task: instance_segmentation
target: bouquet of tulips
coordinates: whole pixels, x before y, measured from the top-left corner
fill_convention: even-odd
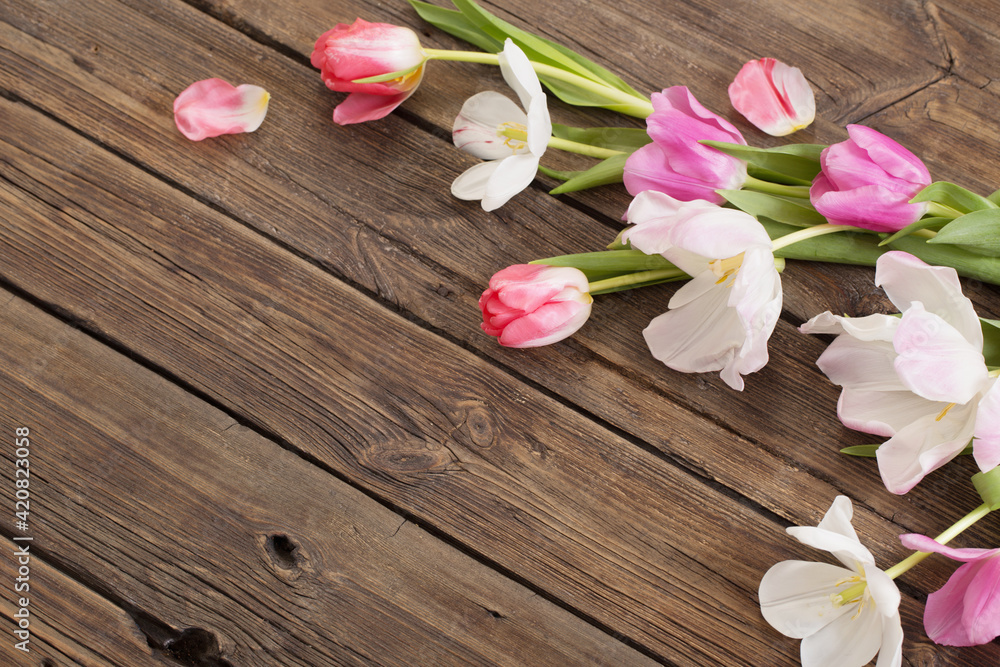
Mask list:
[[[831,552],[843,566],[790,560],[772,567],[759,585],[763,617],[785,635],[802,638],[802,664],[864,665],[878,653],[880,665],[901,665],[900,593],[892,580],[934,552],[962,563],[948,583],[926,601],[925,628],[935,642],[957,646],[991,642],[1000,632],[1000,549],[951,548],[944,544],[1000,505],[1000,321],[979,317],[961,290],[960,275],[1000,286],[1000,190],[984,197],[950,182],[934,182],[922,160],[892,139],[861,124],[847,126],[848,140],[832,145],[788,144],[772,148],[752,148],[732,124],[701,105],[683,85],[645,96],[603,67],[558,44],[506,23],[469,0],[453,0],[454,9],[408,0],[423,20],[480,48],[479,52],[425,49],[409,28],[363,21],[339,25],[318,37],[311,60],[329,89],[349,94],[334,110],[334,123],[372,122],[390,113],[416,91],[431,60],[447,60],[498,65],[516,100],[491,90],[474,95],[461,106],[452,129],[455,146],[483,160],[453,181],[452,195],[494,211],[529,186],[539,172],[562,182],[552,195],[621,182],[633,198],[625,216],[627,226],[605,249],[540,259],[497,271],[480,299],[484,331],[508,347],[534,347],[561,341],[586,324],[596,295],[672,281],[687,280],[643,333],[652,354],[670,368],[684,372],[717,372],[733,390],[768,361],[767,343],[782,309],[781,273],[786,258],[875,266],[875,279],[900,313],[850,318],[825,312],[809,320],[800,331],[837,335],[817,364],[843,390],[837,411],[845,426],[885,438],[883,444],[852,448],[845,453],[875,457],[887,490],[901,495],[959,454],[972,454],[980,470],[971,481],[983,504],[936,538],[903,534],[902,543],[918,553],[882,571],[851,528],[851,501],[839,496],[818,526],[788,529],[803,544]],[[745,63],[728,89],[732,106],[758,128],[773,136],[786,136],[812,123],[816,111],[812,88],[799,70],[767,57]],[[177,98],[175,115],[179,129],[192,140],[257,129],[266,114],[268,95],[263,89],[213,79],[196,83]],[[545,89],[565,104],[607,109],[646,120],[646,130],[614,127],[579,128],[552,123]],[[563,173],[540,164],[548,149],[575,152],[596,160],[589,169]]]

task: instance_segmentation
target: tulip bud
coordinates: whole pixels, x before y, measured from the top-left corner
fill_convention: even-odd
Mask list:
[[[928,203],[909,203],[911,199],[931,182],[930,174],[920,159],[892,139],[868,127],[857,125],[848,125],[849,140],[824,148],[820,159],[822,171],[815,179],[810,190],[810,200],[817,211],[833,224],[855,226],[878,232],[895,232],[918,220],[927,211]]]
[[[352,93],[334,110],[334,122],[342,125],[379,119],[387,115],[412,94],[422,79],[426,57],[415,32],[405,27],[379,23],[369,23],[359,18],[351,25],[339,24],[319,37],[311,56],[311,64],[320,70],[323,81],[331,90]],[[407,70],[413,70],[392,80],[374,83],[353,83],[358,80]]]
[[[734,108],[759,129],[772,136],[784,136],[804,128],[813,122],[815,115],[815,100],[813,92],[801,71],[772,58],[749,61],[742,68],[728,88],[729,97]]]
[[[627,191],[634,196],[645,190],[652,190],[662,192],[682,201],[701,199],[717,204],[724,203],[723,197],[715,192],[719,189],[740,189],[747,179],[746,162],[699,143],[703,139],[746,145],[746,141],[732,124],[703,107],[684,86],[673,86],[651,96],[654,111],[647,120],[647,130],[653,142],[635,151],[626,161],[623,178]]]
[[[196,141],[221,135],[256,131],[266,116],[270,95],[262,87],[246,84],[235,86],[216,77],[193,83],[176,98],[173,107],[176,126],[189,140]]]
[[[593,301],[586,276],[576,268],[526,264],[511,266],[496,273],[479,300],[483,318],[482,329],[489,335],[498,337],[500,345],[516,348],[538,347],[559,341],[575,333],[589,318]]]

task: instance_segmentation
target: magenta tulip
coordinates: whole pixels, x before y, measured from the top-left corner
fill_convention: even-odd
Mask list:
[[[335,108],[333,119],[337,124],[348,124],[375,120],[386,116],[412,94],[422,79],[426,57],[415,32],[404,27],[380,23],[370,23],[358,18],[352,25],[340,24],[320,36],[315,45],[311,58],[312,65],[320,70],[323,81],[330,90],[352,93]],[[406,70],[412,71],[391,80],[377,83],[354,83],[355,80],[383,75]]]
[[[787,65],[772,58],[762,58],[745,63],[729,87],[728,92],[733,107],[759,129],[773,136],[784,136],[804,128],[813,122],[815,115],[815,99],[812,89],[799,69]]]
[[[647,131],[653,142],[637,150],[627,159],[624,170],[624,183],[628,192],[634,196],[643,191],[652,190],[662,192],[682,201],[705,200],[720,205],[725,199],[714,191],[721,189],[739,189],[747,179],[746,162],[729,156],[713,148],[700,144],[701,139],[746,145],[746,141],[732,124],[703,107],[684,86],[674,86],[652,95],[651,99],[654,111],[647,120]]]
[[[190,140],[197,141],[222,135],[256,131],[266,116],[270,95],[260,86],[244,84],[237,87],[219,78],[211,78],[193,83],[176,97],[173,107],[175,122],[179,130]]]
[[[588,280],[582,272],[575,268],[528,264],[511,266],[496,273],[478,302],[483,314],[482,330],[488,334],[497,337],[501,345],[518,348],[543,346],[563,339],[575,333],[589,319],[592,303]]]
[[[1000,635],[1000,549],[949,548],[924,535],[904,534],[900,538],[904,546],[917,551],[939,553],[964,564],[957,569],[942,588],[929,596],[925,608],[924,620],[925,630],[930,638],[938,644],[953,646],[968,646],[984,644],[992,641]]]
[[[878,232],[895,232],[918,220],[927,211],[928,203],[909,203],[912,198],[931,182],[930,174],[920,159],[892,139],[868,127],[857,125],[848,125],[849,140],[825,148],[821,155],[821,172],[814,181],[810,191],[810,198],[817,211],[833,224],[856,226]]]

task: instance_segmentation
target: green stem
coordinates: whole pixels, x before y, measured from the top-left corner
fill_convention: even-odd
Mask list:
[[[648,283],[652,281],[661,281],[683,277],[687,275],[682,270],[675,268],[663,269],[643,271],[614,277],[590,283],[589,288],[590,294],[605,292],[611,290],[618,290],[624,287]]]
[[[597,158],[604,159],[618,155],[624,155],[626,152],[601,147],[593,146],[552,136],[549,140],[548,146],[557,149]]]
[[[990,506],[985,503],[965,516],[934,539],[939,543],[945,544],[991,512]],[[884,572],[892,579],[895,579],[928,557],[933,552],[916,552]],[[835,599],[835,604],[841,605],[849,602],[861,596],[867,586],[866,582],[861,582],[841,592]]]
[[[621,112],[642,118],[648,117],[654,110],[649,99],[638,97],[590,79],[544,63],[531,62],[533,69],[539,76],[562,81],[573,85],[581,89],[601,96],[611,103],[625,105]],[[494,54],[482,52],[424,49],[427,60],[437,60],[466,62],[499,65],[499,54]]]
[[[845,225],[834,225],[830,223],[826,223],[805,228],[780,237],[772,241],[772,250],[776,251],[795,243],[826,234],[834,233],[844,231],[868,231],[856,227]]]
[[[935,201],[930,201],[928,205],[927,213],[933,217],[942,217],[951,219],[955,219],[963,215],[961,212],[953,208]]]
[[[810,186],[806,185],[797,186],[774,183],[748,176],[742,188],[770,194],[781,195],[791,197],[809,199],[809,194]]]

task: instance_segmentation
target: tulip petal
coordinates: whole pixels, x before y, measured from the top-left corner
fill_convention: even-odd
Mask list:
[[[861,667],[868,664],[881,649],[883,638],[883,625],[874,610],[865,609],[856,617],[852,614],[840,614],[821,630],[803,639],[800,648],[800,657],[803,667]],[[855,610],[854,606],[845,606],[840,609]]]
[[[931,183],[931,178],[929,172],[921,160],[915,155],[897,142],[873,129],[860,125],[853,124],[845,126],[852,141],[863,150],[887,173],[892,177],[913,183]]]
[[[481,200],[485,195],[487,183],[503,161],[487,161],[472,166],[454,180],[451,187],[451,192],[456,198],[464,200]]]
[[[861,341],[880,341],[891,342],[900,318],[882,314],[874,314],[858,318],[837,316],[827,311],[814,317],[800,327],[799,332],[810,334],[841,334],[845,333]]]
[[[906,252],[892,251],[881,256],[877,261],[875,284],[882,287],[893,304],[902,312],[907,310],[913,302],[920,301],[928,311],[938,315],[960,332],[973,347],[981,349],[983,344],[981,324],[971,301],[963,295],[957,272],[954,268],[942,266],[931,266]]]
[[[900,429],[895,435],[878,448],[876,455],[881,476],[886,487],[891,493],[904,494],[914,487],[923,477],[958,455],[973,437],[975,404],[957,405],[935,416],[929,414]]]
[[[452,135],[455,145],[460,149],[481,159],[490,160],[507,157],[515,153],[511,140],[498,134],[498,129],[506,123],[520,124],[527,127],[527,116],[514,102],[502,94],[492,91],[485,91],[472,96],[464,104],[453,125]]]
[[[543,346],[562,340],[576,332],[587,320],[591,312],[591,304],[575,301],[556,301],[548,303],[538,308],[533,312],[514,321],[504,328],[498,339],[501,345],[516,348],[523,348]]]
[[[486,211],[492,211],[506,203],[514,196],[529,186],[538,171],[539,157],[530,153],[511,156],[499,161],[493,174],[486,183],[485,191],[482,198],[482,208]]]
[[[815,98],[811,88],[799,69],[791,67],[772,58],[763,58],[745,64],[728,88],[729,97],[733,107],[758,128],[773,136],[784,136],[812,124],[815,116]]]
[[[256,131],[266,116],[270,95],[260,86],[245,84],[235,87],[222,79],[214,78],[195,82],[179,94],[173,105],[175,122],[179,130],[189,139],[195,141],[222,135]]]
[[[938,644],[953,646],[969,646],[987,643],[1000,636],[1000,558],[994,557],[967,563],[956,570],[942,588],[929,596],[925,605],[924,624],[928,636]]]
[[[938,553],[951,559],[963,562],[976,562],[1000,556],[1000,548],[994,549],[966,548],[957,548],[946,546],[927,536],[918,534],[902,534],[899,539],[905,548],[928,553]]]
[[[973,446],[974,458],[981,471],[988,472],[1000,464],[1000,381],[994,380],[990,388],[980,401],[976,417]]]
[[[404,92],[392,95],[381,95],[356,92],[350,94],[334,109],[333,121],[340,125],[353,124],[381,119],[389,114],[409,97],[414,92],[415,88]]]
[[[834,384],[866,392],[887,392],[904,391],[907,389],[898,378],[894,367],[895,351],[891,343],[882,341],[874,341],[870,342],[854,338],[848,335],[841,335],[836,338],[821,355],[817,361],[819,367]]]
[[[499,55],[499,63],[504,80],[517,93],[523,108],[529,109],[533,99],[545,95],[529,59],[525,54],[509,37],[505,42],[503,51]]]
[[[899,378],[908,389],[929,400],[966,404],[981,391],[988,377],[988,373],[981,350],[974,347],[953,327],[938,315],[927,312],[919,301],[914,301],[903,315],[893,340],[893,344],[897,354],[894,365]]]
[[[869,550],[861,544],[856,537],[849,536],[833,530],[810,526],[795,526],[785,529],[788,533],[807,546],[830,552],[847,567],[855,567],[856,563],[874,564],[874,560]]]
[[[836,589],[838,583],[852,576],[854,572],[832,564],[802,561],[783,561],[773,566],[766,572],[759,585],[759,598],[762,615],[771,626],[786,636],[801,639],[814,634],[833,621],[846,614],[850,617],[848,606],[834,607],[830,594]]]
[[[844,425],[851,429],[885,437],[890,437],[917,420],[929,416],[937,416],[946,408],[947,404],[928,401],[908,391],[865,391],[845,386],[838,401],[838,416]]]

